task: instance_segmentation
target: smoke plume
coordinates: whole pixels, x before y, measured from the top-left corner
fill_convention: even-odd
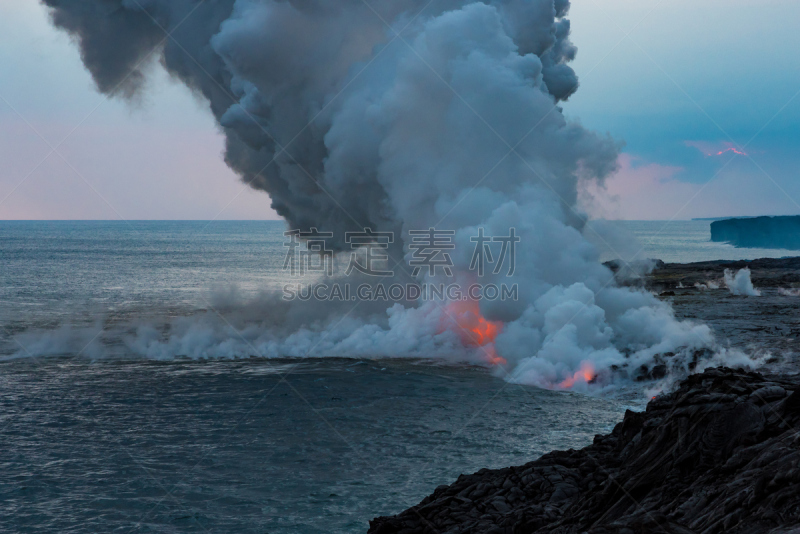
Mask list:
[[[294,228],[333,231],[338,249],[345,251],[344,232],[366,228],[397,233],[392,260],[408,255],[409,230],[433,227],[455,229],[458,250],[472,250],[470,239],[482,227],[488,234],[505,235],[513,226],[520,237],[515,274],[521,294],[516,302],[482,301],[478,310],[449,309],[440,303],[396,304],[377,313],[345,315],[343,309],[279,334],[277,327],[245,330],[250,343],[269,355],[417,356],[495,354],[511,380],[544,386],[587,387],[589,382],[609,384],[619,375],[657,376],[659,366],[686,373],[697,364],[696,355],[715,344],[709,327],[676,320],[670,307],[648,293],[615,285],[612,273],[598,261],[597,251],[584,238],[584,217],[576,209],[579,180],[601,183],[616,167],[619,143],[564,117],[560,106],[578,87],[577,76],[568,64],[577,52],[569,39],[568,0],[445,0],[429,3],[423,0],[218,0],[45,0],[55,25],[72,34],[100,91],[131,99],[146,88],[147,73],[155,61],[206,100],[226,138],[225,159],[246,184],[269,193],[273,207]],[[182,339],[199,340],[190,353],[199,357],[217,355],[234,345],[224,327],[192,326],[164,341],[156,331],[142,331],[130,348],[157,357],[178,350]],[[451,329],[441,327],[453,313],[503,324],[492,343],[474,347]],[[456,277],[468,276],[470,256],[455,254]]]

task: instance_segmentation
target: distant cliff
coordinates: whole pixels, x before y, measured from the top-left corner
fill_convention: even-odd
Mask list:
[[[711,223],[711,240],[717,242],[728,242],[736,247],[766,248],[800,249],[800,216],[787,216],[765,217],[735,218],[716,221]]]

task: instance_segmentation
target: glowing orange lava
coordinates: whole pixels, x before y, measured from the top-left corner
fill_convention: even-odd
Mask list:
[[[463,343],[468,346],[483,347],[489,363],[496,365],[506,364],[506,360],[497,354],[493,345],[490,345],[502,331],[502,322],[490,321],[481,316],[478,303],[474,301],[456,301],[447,304],[446,320],[450,328],[457,331],[461,337]]]
[[[569,389],[577,383],[582,381],[588,383],[596,377],[594,367],[590,362],[583,362],[578,371],[558,384],[558,387],[564,389]]]

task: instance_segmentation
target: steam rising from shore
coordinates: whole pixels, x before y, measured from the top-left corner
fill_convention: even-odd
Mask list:
[[[749,268],[742,268],[734,274],[732,270],[728,269],[725,269],[724,274],[724,281],[729,290],[733,295],[752,296],[760,296],[761,292],[753,286],[751,279],[751,272]]]
[[[420,0],[349,0],[333,3],[310,0],[234,0],[210,2],[151,0],[46,0],[56,25],[74,36],[100,91],[132,99],[145,88],[149,54],[154,48],[164,68],[204,98],[226,136],[226,161],[251,186],[269,193],[273,207],[293,228],[332,231],[342,251],[344,232],[369,228],[398,234],[391,260],[400,261],[408,251],[408,231],[433,227],[455,229],[458,250],[472,251],[470,237],[483,227],[488,234],[505,235],[512,226],[520,237],[514,279],[520,287],[518,302],[482,301],[474,316],[498,327],[477,343],[464,338],[449,306],[433,302],[355,309],[269,302],[227,322],[194,319],[174,322],[170,334],[144,325],[126,341],[129,350],[151,357],[193,356],[298,356],[404,356],[441,357],[493,363],[510,380],[549,387],[607,387],[619,379],[687,373],[722,357],[707,326],[676,320],[670,306],[646,292],[616,286],[612,272],[598,262],[598,253],[583,237],[585,217],[576,209],[579,181],[601,183],[617,167],[618,143],[565,118],[559,105],[579,87],[576,75],[568,65],[577,51],[569,40],[568,0],[450,0],[428,4]],[[454,255],[456,277],[468,278],[470,256]],[[488,281],[502,282],[503,275],[489,274]]]

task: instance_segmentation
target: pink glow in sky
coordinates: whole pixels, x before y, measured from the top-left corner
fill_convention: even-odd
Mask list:
[[[684,168],[647,163],[629,154],[622,153],[619,159],[619,171],[608,179],[604,187],[585,184],[581,194],[581,202],[585,210],[594,218],[632,220],[683,220],[698,217],[723,217],[732,215],[771,215],[796,212],[797,205],[768,178],[755,179],[757,167],[731,168],[704,182],[690,183],[680,180],[678,176]],[[748,198],[747,205],[742,205],[741,198]]]
[[[742,156],[748,156],[748,153],[742,148],[728,141],[719,142],[691,141],[685,141],[686,146],[695,148],[705,155],[709,157],[721,156],[727,153],[731,153]]]

